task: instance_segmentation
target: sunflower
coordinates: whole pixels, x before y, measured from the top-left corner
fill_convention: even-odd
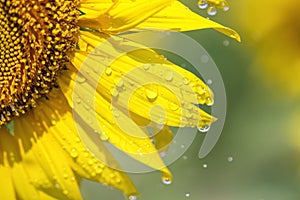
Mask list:
[[[162,171],[164,182],[171,182],[172,176],[161,160],[156,150],[166,145],[172,136],[169,126],[179,126],[200,127],[209,125],[213,118],[198,108],[194,103],[211,104],[213,96],[209,89],[198,77],[166,60],[150,49],[144,48],[123,55],[105,67],[105,73],[98,83],[95,94],[95,113],[102,130],[93,130],[85,112],[90,103],[85,99],[73,99],[77,94],[74,88],[78,82],[85,86],[80,92],[87,95],[91,89],[89,73],[80,70],[86,59],[97,46],[109,38],[115,41],[122,40],[119,34],[131,30],[152,27],[180,31],[186,31],[207,28],[213,28],[238,40],[239,36],[232,30],[197,15],[181,3],[173,0],[155,0],[151,1],[139,0],[76,0],[72,1],[64,0],[49,1],[45,0],[2,0],[0,4],[1,53],[0,92],[1,96],[0,121],[0,153],[1,199],[82,199],[77,185],[84,178],[103,183],[121,190],[125,195],[133,197],[138,194],[135,187],[125,172],[117,170],[118,163],[104,145],[109,142],[138,160]],[[123,86],[122,75],[149,61],[163,64],[178,74],[170,75],[166,78],[171,86],[173,78],[184,76],[186,85],[191,85],[197,97],[197,102],[192,102],[192,98],[185,98],[184,104],[177,104],[176,99],[169,91],[158,85],[146,85],[140,88],[134,93],[129,106],[119,98],[121,108],[113,111],[111,109],[112,98],[118,96],[118,91],[111,88]],[[123,108],[128,108],[136,124],[143,124],[152,121],[158,124],[160,120],[152,119],[146,114],[154,102],[165,107],[167,119],[163,126],[155,136],[157,143],[153,144],[149,137],[139,138],[126,134],[114,121],[113,116],[117,114],[125,117]],[[99,145],[102,161],[84,145],[78,134],[79,129],[85,130],[86,126],[97,134],[102,142]],[[131,84],[137,84],[144,78],[158,79],[163,78],[150,70],[143,70],[132,77]],[[145,154],[155,152],[151,158],[152,162],[141,159],[135,154]],[[112,45],[102,49],[108,56],[118,50]],[[180,118],[182,113],[192,108],[189,120]],[[99,61],[87,63],[91,70],[96,71]],[[86,108],[74,114],[73,107],[80,104]],[[128,42],[127,46],[140,46],[133,42]],[[74,119],[75,114],[82,123],[77,123]],[[147,135],[146,129],[137,131]],[[158,97],[157,90],[165,94]],[[108,166],[103,160],[109,161],[110,165]],[[140,96],[144,92],[147,98]],[[171,105],[169,100],[174,100]]]
[[[300,18],[297,9],[300,4],[299,1],[293,0],[286,4],[279,0],[265,0],[263,1],[250,0],[246,1],[240,1],[232,2],[234,6],[239,8],[239,13],[235,13],[243,15],[237,20],[240,20],[240,26],[244,29],[245,34],[255,51],[256,56],[254,65],[258,75],[270,89],[272,89],[276,92],[280,91],[280,94],[291,95],[295,97],[300,95],[299,79],[300,73],[300,59],[299,61],[300,43],[299,37],[300,31]],[[257,13],[254,16],[253,13]]]

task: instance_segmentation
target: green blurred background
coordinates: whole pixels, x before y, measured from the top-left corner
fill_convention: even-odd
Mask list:
[[[297,130],[297,97],[284,94],[279,88],[271,89],[259,70],[262,66],[258,63],[254,64],[256,59],[256,45],[249,40],[248,34],[240,23],[240,20],[236,20],[238,7],[236,1],[232,0],[230,10],[226,13],[221,11],[211,19],[237,30],[242,38],[243,42],[239,43],[213,30],[202,30],[185,33],[198,41],[206,50],[214,60],[222,75],[225,84],[227,96],[227,113],[226,122],[221,137],[212,152],[202,160],[197,157],[204,136],[199,134],[187,152],[182,157],[169,167],[175,179],[171,185],[163,185],[160,172],[155,172],[143,174],[129,174],[141,194],[139,200],[183,200],[188,199],[201,200],[300,200],[300,165],[298,159],[299,152],[295,145]],[[85,200],[107,199],[120,200],[125,199],[121,192],[89,181],[84,181],[81,188]],[[197,1],[185,1],[192,10],[204,16],[208,16],[205,11],[197,9]]]

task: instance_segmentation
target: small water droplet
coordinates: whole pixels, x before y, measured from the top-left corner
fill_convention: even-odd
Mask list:
[[[230,42],[228,40],[224,40],[223,43],[224,46],[229,46]]]
[[[166,156],[167,154],[167,153],[163,151],[164,152],[160,152],[160,157],[162,157],[162,158]]]
[[[86,80],[87,79],[80,74],[78,74],[76,78],[76,82],[80,83],[84,83]]]
[[[190,193],[186,193],[185,195],[186,197],[190,197],[191,196]]]
[[[199,131],[204,133],[209,131],[210,127],[209,125],[205,125],[201,127],[197,127],[197,128]]]
[[[116,84],[116,86],[120,88],[124,86],[124,82],[121,78]]]
[[[100,134],[100,140],[105,141],[107,141],[109,138],[107,134],[103,132],[103,133]]]
[[[169,101],[169,105],[168,103],[170,109],[173,111],[175,111],[179,109],[179,105],[171,101]]]
[[[211,6],[207,8],[207,11],[208,15],[213,16],[217,14],[217,11],[215,7],[213,6]]]
[[[112,97],[114,97],[114,98],[118,97],[119,93],[116,89],[112,89],[111,92]]]
[[[184,79],[183,77],[183,84],[188,85],[189,84],[189,80],[185,77]]]
[[[166,80],[168,81],[172,81],[173,80],[173,76],[174,76],[172,71],[167,71],[165,77]]]
[[[76,148],[72,148],[70,152],[71,157],[73,158],[77,158],[79,154],[78,153],[78,152]]]
[[[214,100],[212,98],[208,97],[207,97],[206,101],[206,105],[211,106],[214,104]]]
[[[208,79],[207,82],[208,85],[211,85],[212,84],[212,80],[210,79]]]
[[[181,157],[185,160],[187,160],[189,158],[186,156]]]
[[[221,5],[223,9],[224,12],[225,10],[225,12],[229,10],[230,7],[229,6],[227,2],[225,1],[221,3]]]
[[[144,70],[149,70],[150,68],[150,64],[146,64],[143,66]]]
[[[81,100],[78,96],[76,99],[76,103],[79,104],[81,103]]]
[[[137,196],[133,195],[130,195],[128,198],[128,200],[137,200]]]
[[[207,164],[203,164],[203,168],[207,168],[209,166]]]
[[[112,74],[112,69],[109,67],[107,67],[105,71],[105,73],[108,77],[109,76]]]
[[[232,162],[233,161],[233,157],[231,156],[230,155],[227,159],[228,162]]]
[[[207,0],[199,0],[198,3],[198,7],[201,9],[206,9],[208,5],[207,2]]]

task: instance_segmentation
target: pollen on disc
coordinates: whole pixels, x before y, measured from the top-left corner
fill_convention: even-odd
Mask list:
[[[0,125],[7,124],[11,119],[24,113],[35,106],[36,100],[46,95],[57,85],[56,81],[57,75],[61,70],[65,68],[65,64],[68,60],[68,54],[76,44],[76,40],[79,29],[77,25],[77,20],[79,13],[77,9],[78,5],[78,0],[72,1],[63,0],[59,1],[35,0],[36,1],[20,0],[0,0],[0,96]]]

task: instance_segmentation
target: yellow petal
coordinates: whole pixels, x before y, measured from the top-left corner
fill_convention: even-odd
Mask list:
[[[44,114],[43,119],[48,118],[46,121],[48,127],[48,132],[50,132],[58,142],[60,148],[64,149],[64,153],[68,156],[66,161],[77,174],[81,177],[100,182],[119,189],[127,195],[136,195],[137,192],[129,177],[124,172],[116,170],[107,166],[93,155],[83,144],[77,133],[78,130],[75,126],[71,108],[68,104],[64,97],[64,94],[60,91],[52,91],[49,97],[52,100],[48,101],[40,102],[39,108],[42,108],[40,114]],[[111,166],[117,166],[117,163],[110,153],[103,147],[97,146],[101,151],[102,158],[110,161]],[[54,120],[56,125],[51,126]]]
[[[153,145],[147,134],[140,129],[131,119],[120,110],[112,110],[111,103],[105,99],[97,91],[96,94],[89,82],[89,76],[86,81],[82,81],[74,87],[75,83],[76,75],[81,73],[74,68],[71,65],[66,73],[66,76],[62,77],[59,82],[62,89],[69,103],[73,105],[73,109],[82,116],[93,116],[94,113],[91,113],[91,108],[86,106],[84,102],[95,102],[95,110],[97,117],[95,121],[92,120],[85,117],[81,119],[86,124],[88,124],[93,132],[99,132],[99,140],[108,141],[127,154],[137,160],[151,167],[162,171],[163,175],[171,181],[171,174],[160,158],[156,149]],[[98,146],[93,145],[93,141],[87,144],[94,154],[99,154]],[[77,99],[80,98],[80,102],[75,108],[74,102],[72,102],[72,98],[73,92]],[[99,124],[101,129],[99,130],[95,124]],[[94,95],[92,100],[90,99],[90,95]],[[123,124],[123,129],[118,125]]]
[[[213,100],[213,95],[210,89],[200,79],[190,72],[181,68],[166,60],[154,52],[153,50],[147,49],[143,46],[130,41],[122,42],[122,39],[114,37],[105,42],[103,38],[97,37],[97,33],[82,32],[81,36],[81,40],[85,42],[90,46],[94,48],[99,44],[98,48],[102,50],[102,55],[95,55],[90,51],[90,55],[91,69],[97,68],[99,71],[110,70],[109,73],[103,73],[103,76],[98,74],[93,74],[93,69],[88,75],[85,70],[81,70],[82,75],[92,82],[97,83],[99,76],[101,76],[98,89],[98,92],[108,100],[111,101],[113,96],[118,94],[120,84],[126,88],[118,97],[118,104],[125,110],[129,107],[130,111],[146,119],[150,119],[150,110],[155,105],[160,105],[166,113],[166,125],[173,126],[186,126],[193,127],[197,126],[201,127],[215,120],[215,119],[208,115],[193,104],[211,104]],[[87,55],[81,52],[77,52],[74,57],[73,63],[79,70]],[[116,57],[112,64],[103,62],[103,59],[99,60],[100,57]],[[158,124],[161,113],[157,111],[153,120]],[[148,62],[160,64],[156,66],[148,64]],[[123,56],[122,52],[129,52]],[[134,51],[129,51],[133,49],[138,49]],[[109,68],[106,67],[110,64]]]
[[[108,33],[117,33],[126,31],[135,28],[145,28],[168,29],[182,31],[187,31],[200,29],[213,28],[239,41],[240,41],[239,35],[233,30],[198,15],[181,3],[173,0],[164,0],[146,1],[138,0],[134,1],[122,0],[110,10],[104,14],[100,13],[97,15],[86,17],[84,15],[80,17],[79,23],[81,27],[86,27]]]

